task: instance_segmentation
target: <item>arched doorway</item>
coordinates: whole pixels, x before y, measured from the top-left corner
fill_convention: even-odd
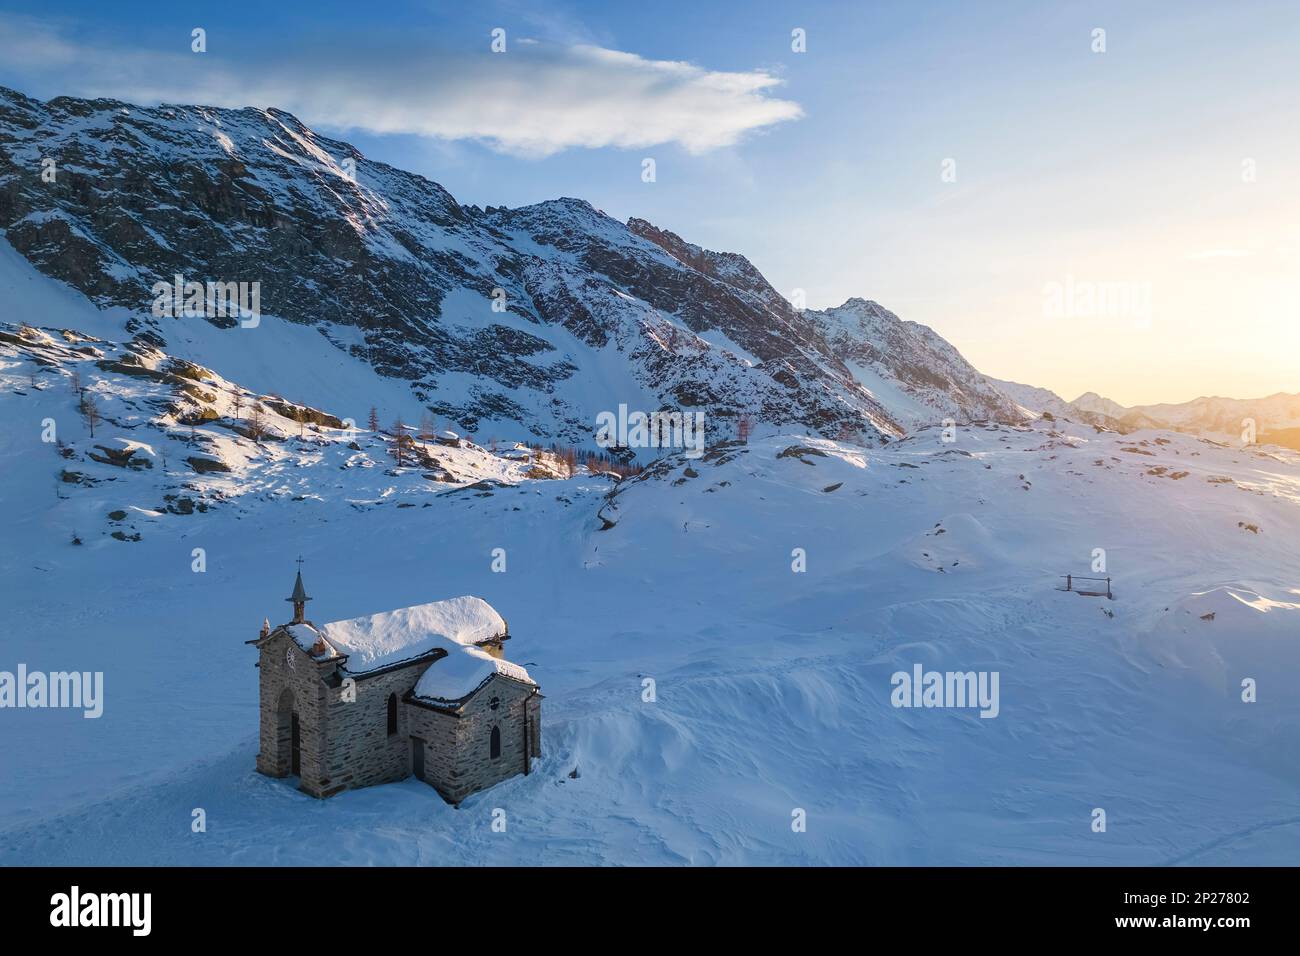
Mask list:
[[[299,775],[301,763],[300,754],[300,729],[294,694],[289,688],[285,688],[279,698],[276,711],[276,772],[278,776]]]

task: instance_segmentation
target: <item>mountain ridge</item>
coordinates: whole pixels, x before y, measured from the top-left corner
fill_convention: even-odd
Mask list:
[[[125,332],[161,348],[188,336],[193,360],[205,363],[206,335],[149,315],[151,284],[174,276],[259,283],[266,320],[307,326],[383,378],[405,382],[414,402],[468,430],[512,431],[529,438],[590,443],[595,413],[621,404],[704,411],[725,436],[742,415],[771,428],[796,425],[821,435],[858,435],[866,442],[888,442],[927,420],[1016,419],[1021,413],[940,337],[923,327],[878,315],[854,331],[828,320],[853,304],[821,311],[794,309],[742,254],[703,249],[640,218],[621,223],[581,199],[565,198],[514,208],[464,206],[435,181],[366,158],[349,143],[323,136],[284,110],[167,105],[143,108],[118,101],[58,97],[45,102],[0,88],[0,227],[9,243],[42,273],[74,287],[102,309],[126,309]],[[324,369],[332,360],[303,348],[294,359]],[[41,181],[42,160],[55,161],[54,182]],[[859,340],[868,331],[889,337],[888,347]],[[200,319],[235,335],[232,320]]]
[[[1182,403],[1158,403],[1125,407],[1090,390],[1069,403],[1049,390],[1007,381],[991,380],[993,384],[1011,396],[1026,410],[1040,415],[1044,412],[1122,431],[1155,428],[1186,432],[1213,439],[1228,441],[1247,441],[1242,436],[1255,435],[1249,440],[1266,442],[1273,440],[1288,447],[1297,447],[1292,431],[1300,426],[1300,393],[1279,392],[1259,398],[1240,399],[1217,396],[1202,396]]]

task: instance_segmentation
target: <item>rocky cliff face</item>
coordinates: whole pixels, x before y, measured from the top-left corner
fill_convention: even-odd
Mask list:
[[[839,307],[805,314],[837,355],[850,365],[854,375],[889,406],[895,418],[908,428],[945,419],[963,422],[971,420],[1020,421],[1024,411],[967,362],[951,344],[927,327],[914,322],[906,322],[874,301],[852,298]]]
[[[116,101],[57,98],[44,103],[0,88],[0,227],[9,243],[43,273],[71,285],[99,306],[127,309],[124,332],[165,348],[179,321],[211,323],[260,347],[231,317],[176,319],[151,315],[154,282],[259,282],[263,320],[319,329],[321,351],[341,350],[381,375],[408,383],[412,400],[468,430],[487,429],[589,445],[596,413],[626,403],[635,409],[678,408],[705,412],[714,435],[728,436],[741,413],[765,423],[885,442],[927,419],[1019,418],[1019,407],[992,388],[940,336],[859,299],[824,313],[795,311],[742,255],[707,251],[640,219],[620,223],[578,199],[563,199],[518,209],[466,207],[433,181],[365,158],[347,143],[323,137],[284,111],[171,106],[144,108]]]

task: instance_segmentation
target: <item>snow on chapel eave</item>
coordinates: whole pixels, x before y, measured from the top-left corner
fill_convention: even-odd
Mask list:
[[[448,647],[449,654],[426,669],[412,690],[412,697],[439,706],[452,707],[472,697],[495,676],[504,677],[522,685],[537,686],[523,666],[493,656],[475,646]]]
[[[347,655],[340,655],[335,660],[340,664],[340,671],[346,675],[359,681],[383,675],[407,667],[439,660],[446,656],[447,652],[441,648],[434,648],[418,655],[391,662],[372,668],[355,670],[346,666]]]
[[[499,678],[521,687],[528,688],[532,691],[528,696],[544,699],[539,686],[520,665],[515,665],[508,661],[498,662],[523,673],[522,678],[513,675],[508,670],[498,669],[484,677],[472,690],[455,699],[451,699],[418,695],[419,684],[405,695],[404,701],[409,704],[450,714],[458,717],[462,716],[464,709],[485,687],[492,683],[495,678]]]

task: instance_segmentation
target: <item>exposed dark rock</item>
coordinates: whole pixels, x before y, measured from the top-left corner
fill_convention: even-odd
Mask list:
[[[777,459],[791,457],[801,460],[806,456],[827,457],[826,453],[818,449],[806,446],[800,446],[796,445],[787,447],[777,454]]]
[[[297,405],[272,397],[263,397],[261,403],[282,416],[294,422],[302,421],[308,423],[335,429],[342,429],[346,426],[341,419],[317,409],[301,405]]]
[[[133,448],[117,449],[102,445],[95,445],[94,448],[98,449],[103,454],[97,454],[93,451],[87,452],[87,456],[93,460],[119,467],[129,467],[135,469],[152,468],[152,463],[147,457],[137,456],[138,449]]]
[[[223,462],[218,460],[196,456],[192,456],[185,459],[188,464],[199,474],[216,473],[227,473],[232,470]]]

